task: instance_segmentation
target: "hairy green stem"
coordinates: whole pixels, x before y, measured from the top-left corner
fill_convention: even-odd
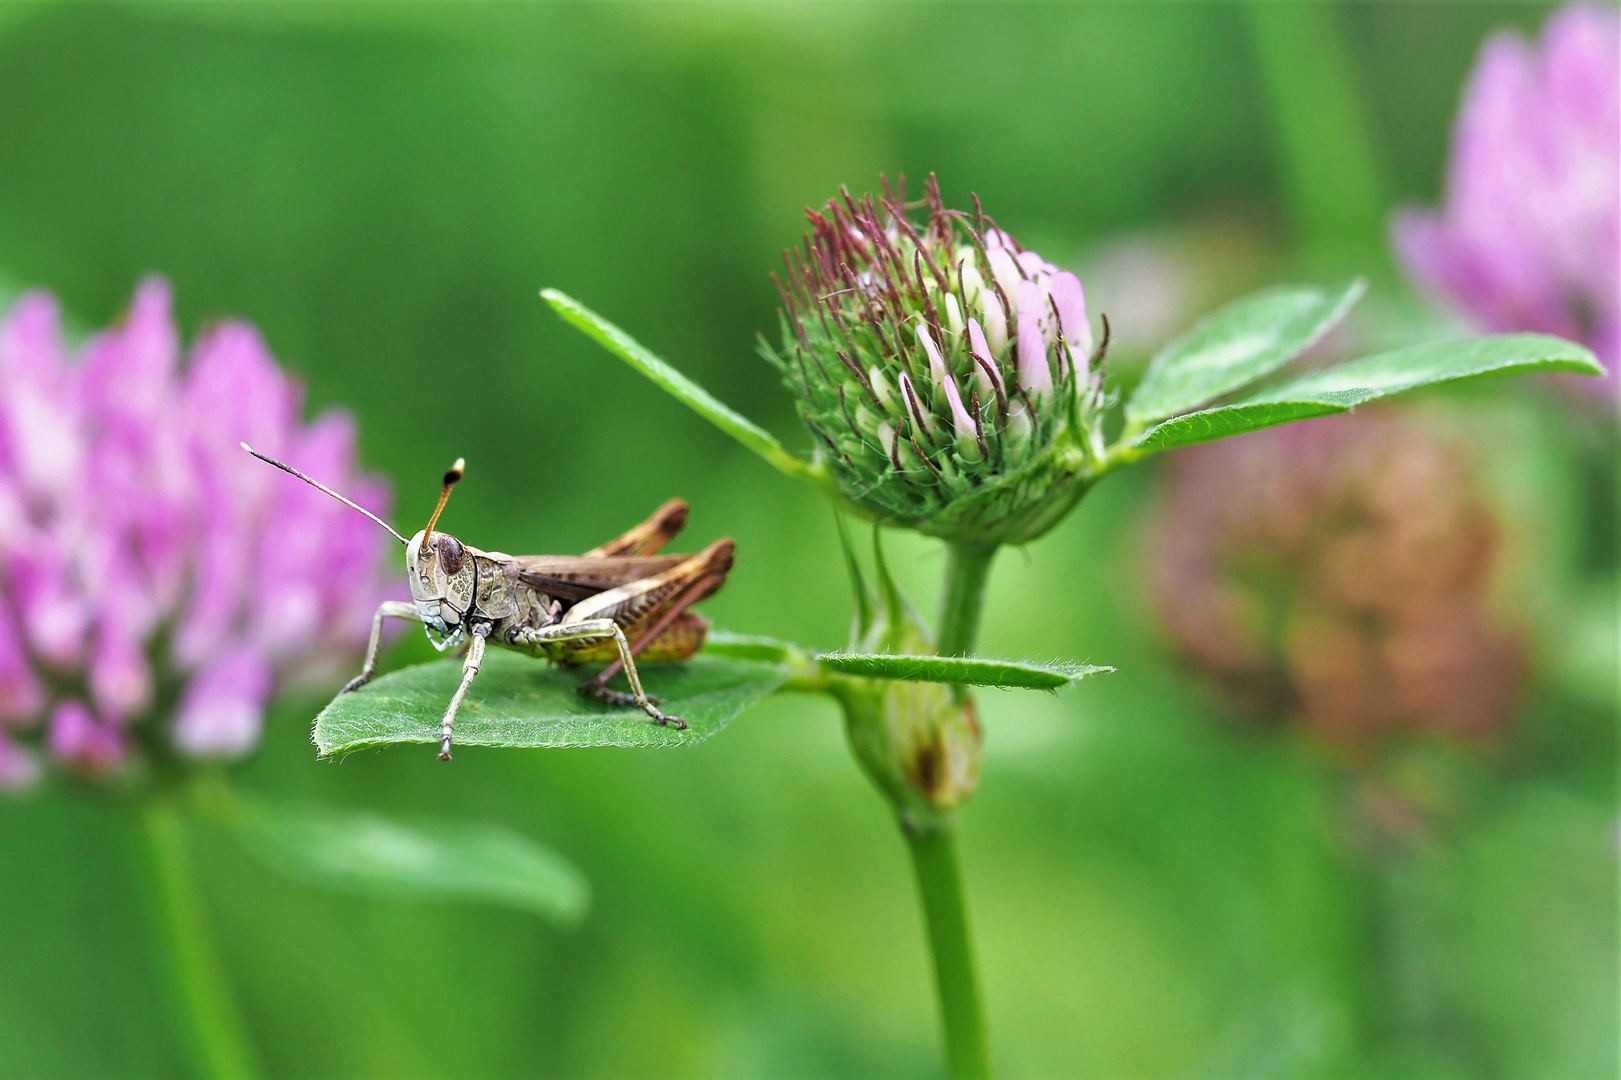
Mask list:
[[[950,823],[906,833],[927,928],[951,1076],[956,1080],[983,1080],[993,1075],[956,845],[955,825]]]
[[[950,1071],[953,1080],[979,1080],[993,1075],[961,872],[957,854],[955,817],[948,817],[905,831],[926,923]],[[968,655],[973,651],[978,635],[985,588],[997,546],[956,543],[949,546],[938,646],[942,655]]]
[[[977,641],[985,588],[997,546],[958,542],[948,546],[945,587],[939,626],[938,650],[941,655],[954,656],[971,654]]]
[[[206,913],[192,877],[179,810],[172,800],[160,796],[147,799],[140,811],[140,831],[152,894],[154,925],[173,983],[181,1017],[200,1075],[211,1080],[251,1080],[256,1074],[253,1051],[206,919]]]

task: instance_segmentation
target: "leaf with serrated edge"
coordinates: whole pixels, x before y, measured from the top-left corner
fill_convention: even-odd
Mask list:
[[[859,677],[1013,688],[1057,689],[1091,675],[1112,672],[1115,668],[1067,662],[1051,663],[926,655],[840,653],[819,654],[817,661],[837,673]]]
[[[1541,372],[1563,372],[1593,375],[1604,374],[1590,350],[1561,339],[1542,335],[1524,334],[1415,346],[1364,358],[1309,374],[1227,405],[1175,417],[1153,427],[1134,444],[1154,451],[1214,440],[1289,422],[1347,411],[1356,406],[1418,388],[1485,376]]]
[[[312,805],[292,806],[239,796],[232,798],[229,819],[252,851],[291,875],[324,885],[400,898],[436,898],[477,901],[526,911],[567,927],[578,923],[589,907],[590,887],[582,874],[563,857],[505,827],[487,823],[405,823],[371,812],[354,812]]]
[[[454,740],[458,747],[486,746],[528,748],[612,746],[659,747],[689,745],[703,740],[786,681],[790,674],[785,666],[701,654],[682,664],[640,666],[647,692],[663,699],[662,711],[685,719],[688,730],[655,724],[638,709],[613,707],[578,695],[577,686],[588,673],[557,668],[545,661],[496,648],[490,652],[457,717]],[[414,666],[382,676],[359,690],[336,697],[316,718],[313,739],[322,757],[397,743],[438,743],[440,719],[461,677],[461,663],[448,659]]]
[[[717,427],[788,475],[802,477],[814,473],[811,466],[788,453],[771,434],[722,403],[703,388],[645,347],[616,325],[587,308],[577,300],[556,289],[544,289],[540,294],[562,318],[645,375],[661,388],[688,406]]]
[[[1237,390],[1269,374],[1306,350],[1342,319],[1361,296],[1366,284],[1360,278],[1339,289],[1285,288],[1269,290],[1232,303],[1201,322],[1193,330],[1159,350],[1125,408],[1128,423],[1145,424],[1182,413]]]

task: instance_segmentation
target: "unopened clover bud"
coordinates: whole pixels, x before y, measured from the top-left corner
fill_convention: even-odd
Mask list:
[[[931,176],[920,223],[907,219],[904,189],[858,200],[847,194],[808,214],[812,231],[784,257],[782,350],[766,350],[800,403],[800,411],[815,437],[815,453],[853,506],[875,520],[962,542],[989,544],[1029,540],[1049,528],[1078,497],[1101,446],[1102,358],[1095,355],[1082,282],[1021,245],[977,210],[970,214],[947,210]]]
[[[978,785],[981,753],[981,732],[973,697],[955,698],[950,687],[935,683],[894,680],[861,680],[859,684],[845,683],[834,689],[845,709],[848,738],[864,771],[889,796],[904,824],[911,829],[927,829],[967,801]]]
[[[884,679],[843,678],[830,688],[844,707],[848,738],[861,767],[891,801],[904,827],[915,832],[935,827],[973,794],[979,779],[982,737],[974,700],[968,692],[937,683]],[[893,581],[875,539],[878,595],[870,595],[858,571],[854,585],[864,599],[850,645],[853,652],[928,656],[936,651],[934,642]],[[853,571],[856,566],[847,546],[846,553]]]

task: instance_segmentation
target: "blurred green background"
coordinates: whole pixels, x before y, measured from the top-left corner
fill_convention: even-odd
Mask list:
[[[1398,200],[1435,200],[1460,85],[1484,36],[1501,24],[1535,29],[1547,8],[1483,4],[1251,7],[1233,4],[392,5],[8,6],[0,19],[0,274],[52,289],[87,326],[114,319],[145,272],[169,277],[187,333],[222,314],[250,318],[306,384],[312,409],[341,404],[359,416],[365,461],[393,478],[401,527],[425,518],[448,460],[470,461],[448,527],[486,549],[563,552],[590,548],[677,493],[692,502],[691,544],[736,536],[738,570],[706,611],[723,627],[835,648],[847,634],[848,594],[828,508],[813,490],[785,481],[552,316],[535,294],[547,284],[574,293],[795,446],[808,444],[752,339],[776,325],[769,273],[813,202],[888,174],[938,171],[949,203],[974,193],[1023,242],[1087,275],[1094,306],[1185,326],[1194,309],[1268,280],[1372,273],[1370,338],[1426,322],[1384,253],[1383,217]],[[1468,816],[1374,887],[1344,849],[1342,772],[1313,744],[1239,729],[1202,682],[1175,662],[1146,606],[1140,551],[1159,476],[1153,467],[1109,479],[1057,532],[996,565],[982,648],[994,656],[1075,657],[1120,668],[1061,696],[985,693],[985,779],[963,822],[964,854],[996,1056],[1009,1077],[1612,1076],[1618,1070],[1614,642],[1584,665],[1549,631],[1518,732],[1473,772]],[[928,1077],[942,1074],[922,931],[900,837],[849,757],[830,703],[777,699],[695,751],[462,752],[448,769],[423,748],[317,764],[307,738],[315,698],[281,704],[242,788],[396,813],[499,820],[575,860],[594,883],[593,913],[572,933],[497,908],[355,898],[287,881],[201,822],[193,828],[205,898],[266,1072],[283,1077]],[[61,794],[0,804],[0,1076],[174,1076],[189,1068],[149,937],[128,814],[109,800]],[[1571,626],[1615,565],[1603,491],[1613,486],[1613,435],[1582,436],[1555,396],[1494,388],[1476,396],[1508,416],[1497,444],[1530,478],[1522,508],[1545,536],[1527,573],[1550,609],[1538,625]],[[1368,952],[1367,909],[1371,889],[1396,890],[1397,977]],[[897,537],[909,591],[929,611],[943,558],[936,546]],[[1157,304],[1141,297],[1168,264],[1192,268],[1182,291]],[[1124,378],[1155,340],[1119,318]]]

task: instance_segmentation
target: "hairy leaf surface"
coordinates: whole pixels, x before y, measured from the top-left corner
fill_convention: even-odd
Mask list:
[[[1553,371],[1602,375],[1603,370],[1589,350],[1568,341],[1544,335],[1520,334],[1415,346],[1364,358],[1309,374],[1232,403],[1172,418],[1148,430],[1135,444],[1150,449],[1164,449],[1210,441],[1289,422],[1348,411],[1358,405],[1423,387],[1490,375]]]
[[[1364,292],[1365,284],[1360,278],[1339,289],[1275,288],[1240,300],[1221,309],[1155,355],[1144,378],[1125,407],[1128,423],[1146,424],[1182,413],[1239,389],[1276,370],[1309,347],[1344,317]]]
[[[817,661],[838,673],[860,677],[1013,688],[1057,689],[1091,675],[1113,672],[1115,668],[1068,662],[1043,663],[929,655],[875,654],[841,653],[820,654]]]
[[[456,745],[536,748],[608,746],[657,747],[687,745],[704,740],[785,681],[790,673],[781,665],[701,654],[682,664],[641,666],[647,692],[663,699],[662,711],[684,718],[688,730],[654,724],[639,709],[614,707],[580,696],[576,688],[589,672],[560,669],[542,660],[492,648],[458,715],[455,730]],[[461,662],[450,658],[418,665],[382,676],[361,689],[335,698],[316,718],[313,737],[321,757],[397,743],[438,743],[441,717],[461,678]]]

